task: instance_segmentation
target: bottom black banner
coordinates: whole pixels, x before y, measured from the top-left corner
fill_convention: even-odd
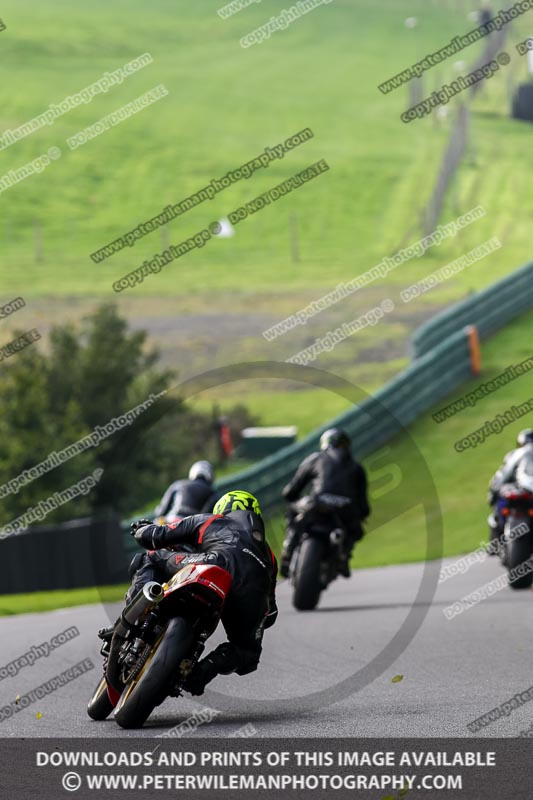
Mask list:
[[[271,739],[249,738],[222,740],[160,736],[116,741],[84,739],[3,739],[0,748],[0,797],[19,800],[37,797],[43,800],[72,796],[78,798],[168,798],[245,800],[251,796],[308,800],[323,798],[383,800],[453,798],[460,800],[506,800],[531,797],[531,746],[527,739]]]

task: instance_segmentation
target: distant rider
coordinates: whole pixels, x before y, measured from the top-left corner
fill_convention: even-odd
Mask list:
[[[502,485],[515,482],[518,468],[523,459],[533,454],[533,429],[524,429],[517,436],[517,448],[507,453],[501,466],[494,475],[489,484],[489,490],[488,501],[492,511],[488,518],[490,539],[491,543],[498,539],[503,533],[503,526],[498,514],[497,506]],[[490,554],[495,555],[496,549],[490,548]]]
[[[212,515],[200,514],[187,517],[178,522],[160,526],[142,520],[131,525],[137,542],[150,551],[143,567],[136,573],[130,593],[131,598],[148,580],[166,581],[179,569],[188,564],[200,564],[218,565],[231,573],[233,579],[230,591],[225,602],[221,619],[228,639],[197,664],[184,687],[193,695],[202,695],[206,685],[217,675],[235,672],[239,675],[247,674],[257,669],[262,649],[263,630],[274,624],[278,614],[275,597],[277,562],[266,540],[264,524],[257,499],[246,491],[235,490],[227,493],[216,503]],[[170,552],[172,548],[179,548],[185,544],[192,546],[197,552],[193,555]]]
[[[346,544],[344,555],[338,571],[345,577],[350,577],[349,564],[354,545],[363,537],[364,533],[361,523],[370,515],[370,509],[367,496],[367,480],[366,473],[362,465],[353,459],[350,448],[350,439],[343,430],[333,428],[324,432],[320,439],[320,452],[316,452],[304,459],[293,478],[283,490],[283,497],[291,503],[297,500],[305,488],[310,484],[310,496],[315,497],[323,493],[342,495],[351,499],[351,504],[339,510],[338,514],[345,528]],[[280,573],[284,578],[288,576],[291,557],[301,535],[295,520],[296,512],[289,508],[287,515],[287,532],[282,552]]]
[[[214,477],[214,471],[210,462],[203,460],[193,463],[189,470],[188,479],[177,480],[169,486],[155,511],[155,516],[173,518],[186,516],[211,511],[218,497],[213,487]]]

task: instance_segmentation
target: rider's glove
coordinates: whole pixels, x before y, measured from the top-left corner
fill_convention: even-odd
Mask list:
[[[139,528],[149,525],[153,524],[151,520],[141,519],[137,521],[130,524],[130,532],[133,537]]]
[[[152,532],[147,531],[147,526],[152,527],[153,523],[148,520],[140,520],[137,522],[131,524],[131,533],[137,542],[140,545],[148,549],[155,549]]]

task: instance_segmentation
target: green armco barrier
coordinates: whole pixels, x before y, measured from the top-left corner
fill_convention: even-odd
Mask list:
[[[481,339],[485,337],[503,326],[513,318],[529,308],[533,307],[533,262],[530,262],[487,288],[469,297],[432,318],[417,329],[411,339],[413,357],[417,358],[429,351],[448,336],[468,325],[476,325]]]
[[[233,488],[245,489],[257,496],[263,509],[268,513],[282,505],[281,490],[292,476],[302,459],[318,448],[320,434],[329,427],[340,426],[348,432],[352,439],[352,450],[358,458],[368,455],[393,437],[428,408],[445,396],[470,376],[470,356],[466,331],[459,331],[424,356],[416,360],[388,384],[357,406],[330,420],[300,442],[286,447],[249,468],[217,482],[217,490],[227,491]]]

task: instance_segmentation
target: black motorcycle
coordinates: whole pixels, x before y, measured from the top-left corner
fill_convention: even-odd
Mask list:
[[[293,508],[297,513],[294,522],[300,532],[298,543],[292,555],[289,572],[289,577],[294,588],[293,597],[293,605],[298,610],[313,610],[318,603],[321,593],[339,575],[339,565],[345,556],[347,544],[345,531],[338,512],[351,503],[350,498],[339,495],[323,493],[315,497],[307,496],[293,504]]]

